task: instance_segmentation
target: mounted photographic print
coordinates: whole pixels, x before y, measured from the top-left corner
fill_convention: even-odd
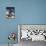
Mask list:
[[[6,7],[6,18],[15,18],[15,7]]]
[[[46,41],[46,25],[32,25],[28,24],[30,25],[24,24],[26,25],[18,25],[18,28],[19,32],[17,33],[21,33],[20,34],[19,40],[20,39],[19,41],[23,40],[27,40],[36,41]]]

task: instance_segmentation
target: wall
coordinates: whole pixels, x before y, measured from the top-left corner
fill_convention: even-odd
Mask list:
[[[16,35],[18,31],[17,28],[17,24],[46,24],[46,0],[0,0],[0,44],[3,43],[8,43],[8,41],[7,37],[10,31],[11,32],[16,32]],[[16,15],[16,19],[11,19],[9,20],[5,18],[5,15],[6,9],[4,9],[8,6],[12,6],[16,7],[15,12],[16,10],[16,14],[14,15]],[[17,40],[16,41],[17,43]]]
[[[17,34],[17,19],[8,19],[4,18],[6,17],[5,11],[6,13],[6,7],[9,6],[14,6],[15,8],[15,2],[17,1],[13,0],[4,0],[6,1],[0,0],[0,44],[3,44],[8,43],[8,34],[11,32],[16,32],[16,36]],[[17,41],[18,43],[17,38],[15,42],[17,43]]]
[[[46,24],[46,0],[16,0],[16,14],[19,18],[20,23],[19,21],[19,23],[24,24]]]

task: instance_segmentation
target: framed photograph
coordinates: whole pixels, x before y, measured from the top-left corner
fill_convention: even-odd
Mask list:
[[[19,36],[18,34],[19,39],[19,43],[21,40],[25,40],[38,41],[46,41],[46,25],[40,25],[34,24],[36,25],[31,24],[33,25],[29,24],[22,24],[18,25],[18,32]]]
[[[15,18],[15,7],[6,7],[6,18]]]

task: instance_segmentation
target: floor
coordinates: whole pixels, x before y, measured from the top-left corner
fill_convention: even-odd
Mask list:
[[[21,40],[19,44],[15,44],[14,46],[46,46],[46,42],[44,41],[36,41],[32,42],[31,40],[25,41],[27,40]],[[8,44],[0,44],[0,46],[8,46]],[[10,46],[11,46],[11,45],[10,44]]]
[[[21,40],[20,45],[21,46],[46,46],[46,42],[44,41],[36,41],[32,42],[31,40],[25,41],[26,40]]]
[[[0,46],[8,46],[8,44],[0,44]],[[18,46],[18,44],[17,44],[14,45],[15,46]],[[12,46],[13,45],[9,45]]]

